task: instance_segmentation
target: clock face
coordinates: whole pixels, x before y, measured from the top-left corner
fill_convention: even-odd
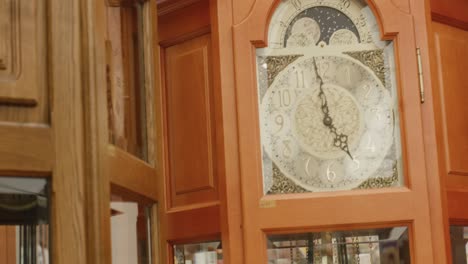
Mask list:
[[[312,0],[290,0],[281,2],[272,18],[269,33],[268,48],[257,49],[260,127],[262,143],[264,187],[266,193],[282,193],[316,191],[328,191],[397,186],[401,184],[401,149],[399,139],[399,125],[393,57],[393,46],[391,42],[381,41],[376,21],[368,7],[360,1]]]

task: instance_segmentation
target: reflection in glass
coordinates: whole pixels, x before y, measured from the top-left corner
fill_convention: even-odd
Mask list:
[[[49,187],[47,179],[31,178],[0,177],[0,244],[4,248],[0,248],[0,263],[4,264],[48,264],[50,253],[49,222]]]
[[[467,264],[468,262],[468,227],[464,226],[460,226],[454,225],[450,227],[451,244],[452,250],[452,262],[458,264]]]
[[[186,244],[174,245],[174,263],[177,264],[223,264],[222,248],[221,243],[222,242],[216,241],[214,242],[210,242],[191,244]]]
[[[152,263],[151,224],[152,219],[151,210],[152,206],[119,196],[113,195],[111,203],[111,221],[112,255],[112,264],[126,264],[130,263],[141,264],[148,264]]]
[[[396,227],[393,228],[344,231],[322,232],[312,233],[277,235],[269,235],[267,243],[268,249],[268,264],[321,264],[325,263],[332,264],[409,264],[410,260],[408,234],[408,227]]]
[[[113,7],[107,7],[107,20],[108,24],[106,45],[107,51],[107,62],[108,84],[107,90],[108,100],[108,113],[109,139],[111,143],[124,150],[144,160],[147,160],[147,136],[146,119],[147,113],[146,109],[145,68],[144,58],[143,17],[143,4],[136,0],[134,3]]]

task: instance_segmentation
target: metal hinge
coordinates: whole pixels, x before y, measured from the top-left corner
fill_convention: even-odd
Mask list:
[[[419,82],[420,96],[420,100],[421,104],[425,102],[425,96],[424,85],[423,74],[423,70],[421,56],[420,48],[418,47],[416,50],[417,55],[418,71]]]

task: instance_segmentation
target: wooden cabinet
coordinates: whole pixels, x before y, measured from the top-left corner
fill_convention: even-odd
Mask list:
[[[160,171],[159,186],[161,255],[164,263],[174,263],[175,245],[184,244],[196,244],[220,239],[221,234],[220,223],[220,176],[223,170],[218,157],[223,153],[218,141],[221,135],[219,115],[220,107],[217,101],[218,85],[216,81],[216,67],[214,61],[216,50],[215,34],[210,11],[210,1],[164,1],[158,7],[158,31],[161,68],[160,75],[161,86],[159,94],[161,132],[158,144],[162,152],[157,162],[163,165]]]
[[[169,204],[171,208],[198,203],[217,201],[217,192],[218,186],[215,163],[216,152],[215,141],[213,93],[211,61],[211,34],[205,34],[168,47],[164,49],[165,58],[164,63],[166,91],[168,150],[169,165],[168,169],[169,175],[168,181],[170,186],[171,195]]]
[[[99,118],[100,113],[106,114],[105,103],[95,99],[105,97],[97,87],[105,87],[105,71],[103,57],[103,40],[100,35],[102,28],[95,18],[102,8],[103,2],[83,3],[79,4],[75,1],[40,1],[30,2],[11,0],[0,1],[0,128],[2,135],[0,146],[0,182],[7,176],[45,177],[51,180],[52,208],[51,212],[53,251],[50,257],[53,263],[101,263],[103,253],[95,251],[96,246],[107,240],[102,238],[109,234],[101,224],[105,222],[103,216],[110,211],[97,199],[92,199],[93,193],[102,193],[99,175],[102,175],[102,143],[102,130],[97,126],[103,119]],[[2,253],[5,248],[2,235]],[[6,238],[11,239],[11,233]]]
[[[464,136],[467,130],[465,117],[466,105],[459,99],[464,97],[466,77],[463,72],[466,64],[466,50],[468,38],[467,32],[468,28],[468,7],[464,1],[432,1],[431,6],[432,15],[430,40],[431,46],[431,74],[433,90],[433,98],[438,157],[439,175],[441,182],[442,197],[444,202],[443,207],[447,241],[450,234],[450,248],[447,248],[448,256],[453,263],[463,263],[466,259],[467,252],[461,248],[462,242],[465,238],[463,232],[456,232],[466,226],[468,217],[465,212],[465,205],[468,198],[467,194],[468,182],[466,178],[466,161],[464,160],[467,150]],[[450,225],[450,231],[447,230]]]
[[[328,262],[334,260],[333,252],[359,259],[373,249],[380,234],[391,243],[409,248],[409,255],[402,251],[400,259],[417,263],[450,263],[449,224],[466,225],[468,217],[465,209],[468,181],[465,96],[467,79],[464,73],[468,43],[466,5],[463,1],[371,0],[169,0],[35,1],[0,0],[0,159],[0,176],[21,176],[48,177],[52,182],[53,263],[111,263],[110,200],[129,200],[144,205],[152,205],[151,236],[141,231],[137,236],[153,241],[153,255],[143,254],[154,263],[173,263],[177,248],[189,248],[188,256],[195,258],[197,248],[210,252],[210,259],[219,259],[222,251],[224,264],[267,263],[275,258],[285,262],[298,255],[285,252],[273,252],[274,247],[297,245],[328,245],[332,250],[325,256]],[[374,154],[365,162],[358,149],[387,154]],[[0,229],[0,251],[5,253],[4,238]],[[355,125],[347,133],[346,124]]]

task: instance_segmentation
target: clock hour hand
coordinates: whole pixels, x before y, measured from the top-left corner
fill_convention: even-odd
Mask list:
[[[314,68],[317,78],[319,82],[319,93],[318,95],[321,100],[321,110],[324,116],[323,119],[323,123],[329,130],[333,136],[333,145],[338,148],[347,153],[352,160],[353,158],[349,150],[348,141],[348,136],[342,133],[338,133],[336,127],[334,126],[332,117],[330,116],[327,98],[324,92],[323,87],[324,82],[318,71],[317,63],[315,57],[313,60],[314,64]]]

